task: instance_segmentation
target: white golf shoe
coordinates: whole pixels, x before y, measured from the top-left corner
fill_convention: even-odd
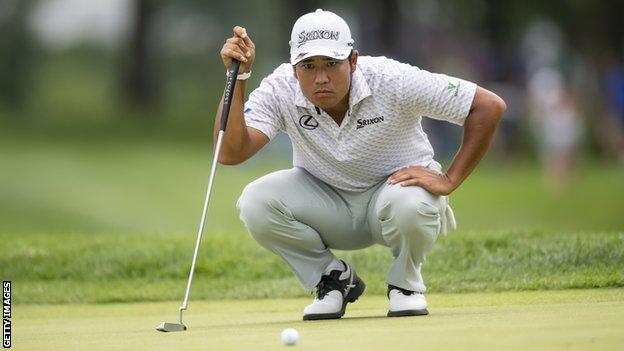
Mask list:
[[[356,301],[366,288],[365,284],[356,274],[350,266],[343,261],[346,271],[333,270],[327,275],[323,275],[316,289],[316,296],[313,302],[309,305],[305,307],[304,312],[303,320],[338,319],[344,315],[347,303]]]
[[[428,314],[426,299],[424,295],[425,294],[404,289],[392,285],[388,285],[389,310],[386,316],[391,317],[426,315]]]

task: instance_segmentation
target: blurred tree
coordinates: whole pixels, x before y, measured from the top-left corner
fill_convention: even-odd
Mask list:
[[[154,16],[160,5],[160,1],[154,0],[135,0],[134,3],[135,12],[132,30],[128,62],[124,72],[124,93],[127,100],[133,107],[144,108],[150,106],[157,100],[158,82],[157,71],[154,66],[154,49],[150,45],[150,38],[152,33]]]
[[[364,55],[382,55],[395,58],[400,59],[403,55],[399,42],[400,30],[402,19],[401,13],[399,11],[399,4],[397,0],[388,0],[383,2],[372,0],[366,0],[363,6],[358,7],[360,17],[362,22],[360,43],[356,45],[362,49]]]
[[[282,3],[288,10],[285,17],[291,19],[291,21],[284,21],[284,25],[288,26],[290,32],[292,25],[296,19],[305,14],[314,11],[318,8],[323,8],[323,2],[319,0],[300,0],[298,1],[282,0]]]
[[[489,79],[493,81],[510,80],[512,79],[511,75],[513,71],[511,67],[513,64],[513,55],[508,55],[509,51],[506,44],[510,42],[507,39],[509,36],[507,24],[508,22],[509,11],[506,11],[506,7],[503,2],[495,0],[486,0],[484,8],[484,37],[487,38],[491,50],[489,54],[491,58],[492,68]]]
[[[286,20],[280,22],[281,30],[284,33],[286,33],[288,39],[292,30],[292,27],[296,19],[305,14],[313,11],[318,8],[322,8],[322,2],[318,0],[301,0],[297,1],[285,0],[281,0],[282,5],[285,10],[284,13],[284,17]]]
[[[387,0],[382,3],[375,1],[367,8],[379,11],[378,14],[380,21],[377,31],[375,46],[390,56],[401,56],[400,48],[397,44],[400,33],[400,26],[402,19],[397,0]],[[380,4],[376,9],[373,4]]]
[[[604,9],[608,20],[607,28],[608,28],[610,47],[612,47],[619,59],[620,63],[624,63],[624,26],[622,22],[624,18],[624,1],[619,0],[615,1],[609,1],[612,3],[609,7]]]
[[[2,0],[0,3],[0,31],[2,34],[0,37],[0,101],[5,104],[12,107],[22,107],[28,97],[28,84],[32,74],[34,62],[32,52],[34,48],[34,44],[32,35],[27,27],[27,16],[34,2],[30,0]]]

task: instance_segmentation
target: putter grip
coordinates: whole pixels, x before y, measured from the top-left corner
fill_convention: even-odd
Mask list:
[[[240,62],[233,58],[232,62],[227,79],[226,84],[224,99],[221,118],[220,130],[225,131],[227,124],[228,117],[231,103],[237,78]]]

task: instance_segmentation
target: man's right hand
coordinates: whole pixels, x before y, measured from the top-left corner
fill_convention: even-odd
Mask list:
[[[225,67],[229,70],[233,59],[239,60],[240,62],[239,74],[243,73],[250,72],[255,58],[255,45],[247,34],[245,28],[239,26],[233,27],[233,36],[227,39],[220,52],[221,57]]]

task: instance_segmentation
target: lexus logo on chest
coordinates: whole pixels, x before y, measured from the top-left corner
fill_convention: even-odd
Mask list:
[[[318,122],[313,116],[309,115],[302,115],[299,120],[299,123],[301,127],[308,130],[312,130],[317,128],[319,124],[318,123]]]

